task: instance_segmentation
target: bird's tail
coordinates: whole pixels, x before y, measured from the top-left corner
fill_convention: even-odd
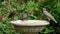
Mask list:
[[[52,20],[56,23],[58,22],[54,19]]]

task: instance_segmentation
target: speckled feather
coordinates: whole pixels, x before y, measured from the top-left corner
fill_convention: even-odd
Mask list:
[[[47,8],[43,8],[43,13],[48,19],[49,20],[53,20],[56,24],[57,22],[54,18],[46,9]]]

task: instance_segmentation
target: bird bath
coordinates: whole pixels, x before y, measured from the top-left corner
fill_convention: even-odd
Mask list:
[[[15,27],[17,30],[24,34],[37,34],[37,33],[42,31],[48,24],[49,26],[49,22],[44,20],[23,20],[25,21],[19,20],[15,20],[17,21],[11,21],[11,22]]]

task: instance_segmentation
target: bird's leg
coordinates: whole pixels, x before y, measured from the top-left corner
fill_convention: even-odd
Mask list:
[[[51,19],[47,17],[49,22]]]

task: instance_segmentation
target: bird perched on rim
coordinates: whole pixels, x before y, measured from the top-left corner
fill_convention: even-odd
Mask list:
[[[22,16],[22,20],[27,20],[28,14],[27,12],[24,12]]]
[[[52,20],[56,23],[58,22],[54,19],[54,17],[45,9],[47,8],[43,8],[43,14],[47,17],[49,21]]]
[[[19,13],[15,10],[12,10],[14,11],[10,13],[8,17],[9,18],[13,18],[14,20],[14,16],[15,16]]]

